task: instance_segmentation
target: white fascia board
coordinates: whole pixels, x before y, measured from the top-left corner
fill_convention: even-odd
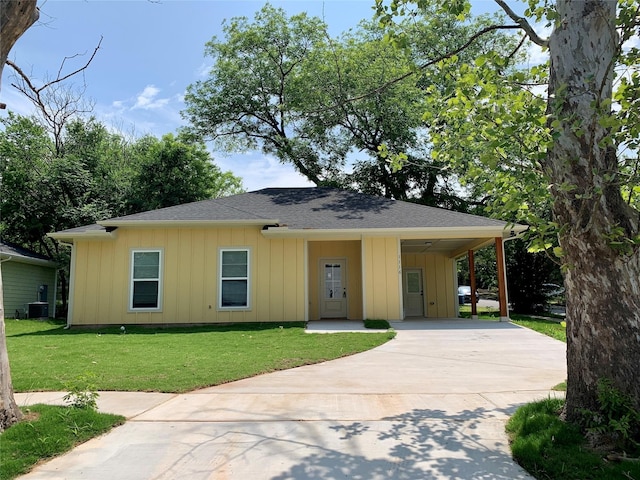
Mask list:
[[[51,238],[63,242],[72,243],[76,239],[95,239],[99,240],[114,239],[116,238],[116,231],[109,232],[92,230],[92,231],[69,233],[60,232],[56,232],[45,234]]]
[[[398,236],[402,239],[422,239],[489,238],[493,239],[497,237],[507,238],[521,233],[526,230],[527,226],[515,224],[504,227],[496,226],[474,227],[427,227],[405,228],[374,228],[352,229],[290,229],[286,227],[271,227],[262,232],[263,236],[276,238],[289,237],[302,237],[312,239],[334,238],[339,239],[359,239],[363,236],[371,237],[390,236]]]
[[[202,227],[213,226],[218,227],[231,226],[235,227],[240,226],[263,226],[271,224],[276,224],[280,221],[276,219],[253,219],[249,220],[104,220],[96,223],[104,227],[142,227],[146,228],[161,227]]]

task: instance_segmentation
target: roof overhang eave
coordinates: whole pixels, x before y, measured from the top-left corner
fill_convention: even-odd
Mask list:
[[[96,222],[97,224],[106,227],[141,227],[145,228],[164,227],[202,227],[213,226],[217,227],[232,226],[258,226],[275,225],[279,223],[279,219],[252,219],[248,220],[243,220],[108,220]]]
[[[351,229],[291,229],[287,227],[273,227],[263,230],[262,234],[266,237],[282,238],[291,237],[315,239],[329,238],[346,239],[358,239],[364,236],[396,236],[402,239],[415,239],[478,238],[494,239],[498,237],[504,238],[517,237],[527,230],[528,226],[517,224],[510,224],[503,226],[449,227],[424,227],[402,228],[373,228]]]
[[[116,238],[116,231],[111,232],[95,230],[90,231],[80,232],[56,232],[45,234],[49,237],[53,239],[61,242],[72,243],[76,239],[95,239],[99,240],[114,239]]]
[[[28,264],[53,268],[57,268],[57,265],[54,261],[50,260],[28,257],[20,255],[15,255],[1,251],[0,256],[0,263],[2,263],[10,261]]]

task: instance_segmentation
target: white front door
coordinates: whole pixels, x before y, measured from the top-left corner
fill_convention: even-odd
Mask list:
[[[346,318],[347,314],[346,259],[321,259],[320,264],[320,314],[321,318]]]
[[[424,316],[424,303],[423,286],[422,269],[404,269],[403,294],[403,299],[404,303],[405,317]]]

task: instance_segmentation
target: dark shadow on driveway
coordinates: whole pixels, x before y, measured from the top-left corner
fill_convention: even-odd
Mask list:
[[[451,416],[440,410],[418,409],[374,422],[358,422],[330,425],[329,429],[336,433],[322,435],[317,438],[338,435],[337,441],[343,448],[326,448],[321,445],[306,445],[311,452],[300,462],[281,474],[271,478],[275,480],[330,479],[385,479],[420,480],[441,478],[480,479],[501,479],[530,478],[511,458],[500,431],[504,429],[504,424],[495,414],[501,411],[478,408]],[[496,429],[496,434],[487,438],[487,422]],[[279,443],[287,440],[278,438]],[[478,429],[485,429],[481,435]],[[349,453],[358,450],[359,454]]]

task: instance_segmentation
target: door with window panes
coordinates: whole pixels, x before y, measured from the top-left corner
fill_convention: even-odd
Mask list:
[[[321,318],[347,318],[347,299],[346,266],[346,259],[321,259],[320,264],[320,314]]]
[[[403,293],[403,297],[405,313],[405,317],[420,317],[424,316],[424,305],[423,282],[422,269],[404,269]]]

